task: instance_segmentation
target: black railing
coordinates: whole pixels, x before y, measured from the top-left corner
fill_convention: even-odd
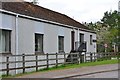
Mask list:
[[[77,52],[86,52],[87,43],[85,41],[80,43],[78,40],[76,43],[75,41],[76,51]]]

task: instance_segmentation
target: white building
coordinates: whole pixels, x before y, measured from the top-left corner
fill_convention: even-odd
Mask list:
[[[75,43],[77,42],[81,42],[86,41],[87,45],[86,43],[87,52],[96,52],[96,41],[96,33],[80,23],[65,15],[48,9],[35,5],[31,3],[25,2],[17,2],[11,3],[13,2],[9,2],[5,3],[2,3],[2,7],[0,10],[0,34],[0,53],[5,54],[9,53],[14,55],[26,53],[24,54],[33,54],[38,53],[36,54],[47,53],[56,53],[62,52],[69,53],[76,50],[77,46]]]

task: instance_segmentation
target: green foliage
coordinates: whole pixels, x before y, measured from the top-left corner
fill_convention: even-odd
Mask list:
[[[106,25],[108,27],[110,28],[108,29],[115,28],[118,26],[118,16],[119,18],[118,13],[115,9],[115,11],[111,12],[113,11],[108,12],[108,11],[104,13],[104,15],[102,19],[101,20],[105,26]]]
[[[97,35],[97,42],[98,46],[102,46],[102,48],[98,48],[98,51],[104,51],[104,45],[105,43],[108,44],[108,51],[112,51],[112,47],[113,43],[116,44],[118,44],[118,38],[119,34],[120,30],[119,32],[120,28],[120,17],[117,11],[115,10],[116,11],[111,12],[113,11],[108,12],[108,11],[105,12],[103,18],[101,19],[102,20],[94,23],[90,22],[92,23],[86,23],[86,27],[87,26],[91,29],[95,31],[96,31]]]

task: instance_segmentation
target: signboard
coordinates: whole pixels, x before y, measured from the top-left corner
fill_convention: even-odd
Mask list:
[[[93,42],[97,42],[97,40],[93,40]]]

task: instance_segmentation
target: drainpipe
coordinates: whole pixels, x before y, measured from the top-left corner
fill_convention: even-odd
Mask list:
[[[77,49],[76,47],[77,50],[80,45],[79,36],[79,29],[77,29],[77,44],[76,42],[77,46],[76,45]]]
[[[15,51],[17,56],[18,54],[18,13],[16,16],[15,28],[15,32],[16,36],[15,34],[16,39],[15,43],[16,41],[15,47],[16,45],[16,50]]]
[[[78,30],[78,42],[79,40],[79,28]]]
[[[18,55],[18,14],[16,14],[15,23],[15,55]],[[15,57],[15,61],[18,61],[18,57]],[[17,65],[19,64],[15,63],[16,68],[19,66]],[[16,75],[18,72],[16,69],[15,71]]]

